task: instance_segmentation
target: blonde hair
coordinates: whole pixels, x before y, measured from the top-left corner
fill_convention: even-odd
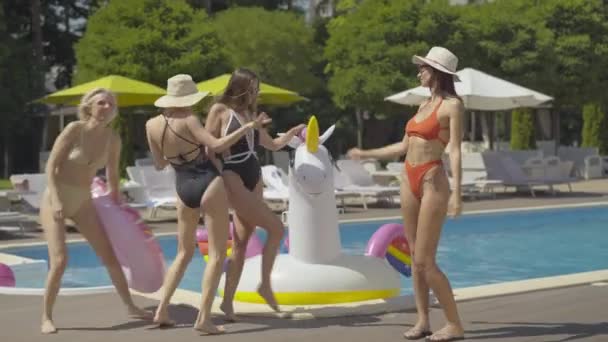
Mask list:
[[[115,106],[114,107],[114,111],[113,115],[117,115],[117,107],[116,98],[115,94],[111,91],[105,88],[95,88],[83,95],[83,96],[78,107],[78,118],[83,121],[88,120],[92,114],[91,109],[93,102],[93,98],[97,95],[101,94],[105,94],[113,98]]]

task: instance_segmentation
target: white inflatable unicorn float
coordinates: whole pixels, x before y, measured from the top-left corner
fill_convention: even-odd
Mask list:
[[[289,249],[288,254],[281,254],[277,256],[271,279],[278,303],[282,305],[325,304],[352,302],[393,297],[400,293],[400,280],[399,275],[384,258],[388,245],[394,237],[384,236],[385,243],[373,243],[374,237],[369,242],[367,255],[347,255],[342,253],[333,180],[333,168],[328,151],[322,144],[333,134],[334,125],[320,136],[317,119],[313,116],[308,123],[305,142],[299,137],[294,137],[289,145],[296,150],[293,164],[289,170],[289,206],[288,215]],[[263,299],[256,293],[260,281],[261,255],[246,260],[240,283],[235,298],[239,302],[264,303]],[[225,280],[224,276],[221,281],[221,288]],[[380,252],[373,252],[374,248]]]

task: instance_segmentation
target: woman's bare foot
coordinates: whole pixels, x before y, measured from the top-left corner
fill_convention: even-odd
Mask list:
[[[216,335],[225,333],[225,330],[223,326],[216,326],[209,322],[210,321],[204,321],[206,322],[199,323],[195,323],[194,329],[205,334],[212,335]]]
[[[432,334],[429,323],[419,321],[410,329],[403,333],[403,337],[408,340],[416,340],[424,338]]]
[[[149,311],[140,308],[136,306],[130,306],[128,309],[128,314],[130,318],[146,320],[150,320],[153,318],[153,314]]]
[[[434,341],[436,342],[440,341],[442,342],[449,341],[464,340],[464,331],[462,327],[454,324],[448,323],[442,328],[426,338],[429,341]]]
[[[267,303],[274,311],[279,312],[281,312],[280,311],[279,307],[271,287],[270,285],[267,285],[261,284],[258,289],[258,293]]]
[[[175,326],[176,322],[170,319],[168,312],[165,310],[160,311],[158,309],[153,319],[153,322],[162,328],[170,327]]]
[[[238,320],[234,312],[233,304],[232,303],[222,302],[220,306],[220,309],[224,312],[225,316],[225,320],[229,322],[235,322]]]
[[[57,330],[52,321],[53,320],[48,319],[44,319],[42,322],[41,327],[41,333],[44,334],[50,334],[57,333]]]

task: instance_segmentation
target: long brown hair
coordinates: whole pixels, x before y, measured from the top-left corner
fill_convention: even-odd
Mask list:
[[[438,91],[444,94],[448,94],[449,96],[454,97],[460,99],[458,95],[455,90],[454,80],[454,76],[450,74],[440,71],[436,69],[432,68],[435,80],[437,84]]]
[[[240,109],[246,106],[252,115],[257,112],[257,101],[255,101],[251,104],[248,103],[250,96],[250,90],[252,86],[257,86],[259,91],[259,80],[256,74],[251,70],[243,68],[239,68],[233,72],[224,93],[220,96],[217,102],[225,105],[233,109]]]

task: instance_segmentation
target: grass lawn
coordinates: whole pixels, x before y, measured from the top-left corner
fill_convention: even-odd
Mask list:
[[[12,189],[12,185],[9,179],[4,179],[0,178],[0,190]]]

